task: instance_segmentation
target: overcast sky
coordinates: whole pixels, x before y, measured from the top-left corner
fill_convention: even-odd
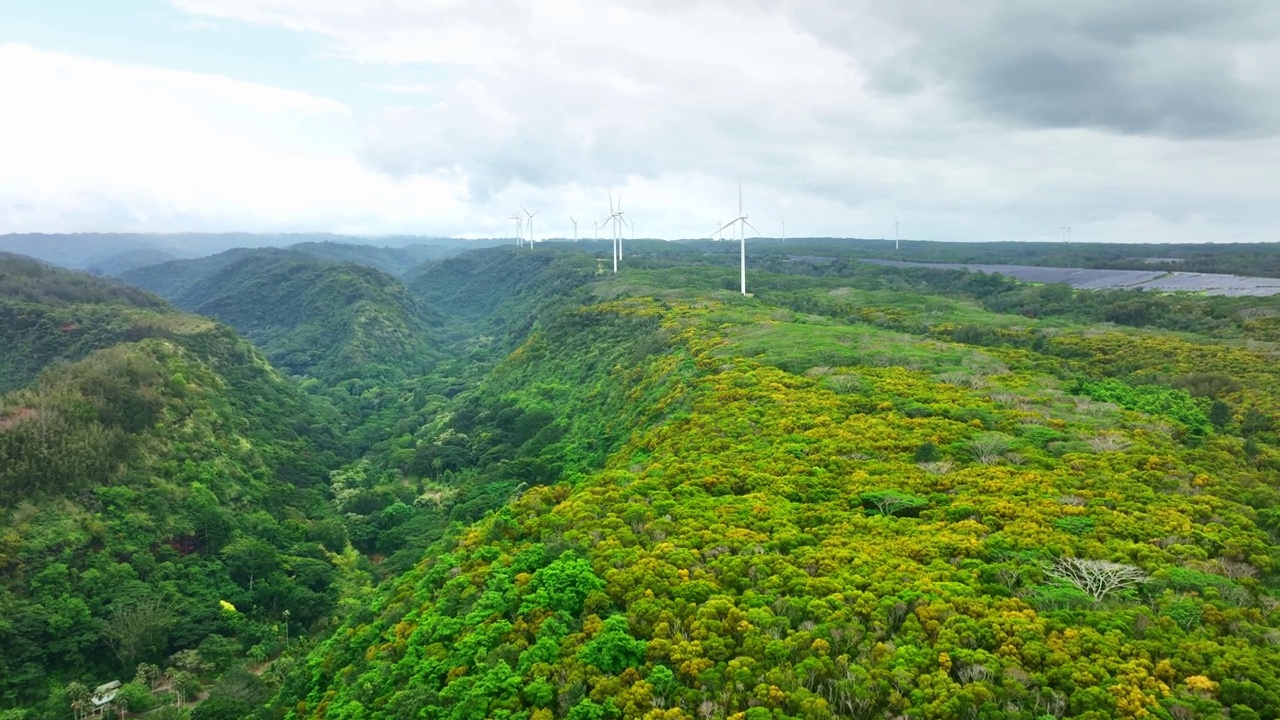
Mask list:
[[[739,175],[751,222],[766,235],[809,236],[893,237],[896,217],[903,237],[942,240],[1054,240],[1069,223],[1074,241],[1280,241],[1280,4],[1272,0],[709,0],[378,0],[0,0],[0,231],[325,231],[366,234],[406,233],[481,237],[510,235],[519,204],[539,212],[536,235],[572,235],[571,213],[584,237],[608,210],[608,190],[620,195],[639,237],[701,237],[736,214]]]

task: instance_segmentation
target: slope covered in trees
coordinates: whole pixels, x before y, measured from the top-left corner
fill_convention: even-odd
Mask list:
[[[168,305],[159,298],[129,286],[76,273],[69,273],[21,256],[0,255],[0,326],[3,330],[5,342],[0,345],[0,393],[25,385],[34,379],[45,366],[56,360],[78,360],[93,350],[113,344],[128,336],[141,337],[152,325],[147,321]]]
[[[142,682],[183,695],[245,657],[262,659],[279,651],[291,622],[295,634],[328,617],[351,562],[341,521],[327,499],[327,476],[344,455],[336,416],[274,370],[252,346],[224,325],[175,312],[157,298],[66,271],[13,267],[0,289],[0,309],[28,323],[0,322],[0,346],[21,348],[13,355],[31,360],[44,348],[41,332],[57,338],[39,377],[0,397],[0,710],[17,705],[35,709],[31,717],[64,718],[84,697],[68,697],[65,683],[70,679],[92,685],[112,679],[131,681],[140,662],[172,671]],[[155,700],[145,687],[133,685],[134,711]],[[39,297],[12,275],[38,276]]]
[[[286,378],[227,328],[101,284],[34,297],[30,280],[5,303],[84,318],[72,333],[50,320],[21,340],[60,360],[0,403],[0,576],[0,718],[69,718],[82,684],[129,678],[140,660],[173,670],[165,680],[143,671],[127,692],[138,702],[209,692],[191,718],[414,718],[787,720],[793,718],[1277,717],[1280,713],[1280,490],[1280,372],[1274,364],[1280,301],[1081,292],[958,272],[790,262],[782,253],[753,257],[752,299],[736,295],[737,271],[718,254],[637,241],[619,278],[602,271],[608,246],[493,248],[429,263],[405,279],[286,254],[240,258],[239,272],[189,286],[190,302],[244,326],[277,359],[285,338],[320,357],[345,343],[381,360],[307,381]],[[431,361],[418,366],[403,341],[423,325],[394,327],[404,315],[433,321]],[[343,335],[368,302],[392,327],[385,332]]]
[[[595,375],[631,412],[600,470],[533,474],[509,505],[448,537],[415,568],[394,580],[286,676],[267,716],[293,718],[607,718],[1074,717],[1276,717],[1280,712],[1280,603],[1277,599],[1277,372],[1268,346],[1148,330],[1123,333],[1057,320],[993,313],[971,300],[858,288],[841,279],[758,275],[757,299],[745,300],[716,289],[730,273],[714,268],[629,273],[593,286],[598,297],[542,330],[494,371],[494,384],[547,342],[514,387],[528,400],[551,388],[542,426],[572,429],[582,408],[571,391]],[[449,428],[418,448],[405,469],[411,476],[474,468],[485,456],[448,451]],[[618,354],[607,376],[585,359],[604,341]]]
[[[183,310],[212,317],[231,325],[254,342],[278,368],[293,374],[314,376],[330,386],[347,380],[399,377],[421,373],[431,363],[433,354],[427,338],[427,310],[400,283],[382,272],[358,265],[321,262],[292,251],[246,251],[241,257],[234,251],[217,257],[222,266],[195,279],[150,286],[131,274],[129,279],[163,295]]]
[[[397,247],[327,241],[307,241],[280,247],[250,246],[238,247],[199,258],[159,260],[151,263],[130,264],[116,272],[104,272],[118,277],[131,284],[167,297],[180,295],[195,284],[247,257],[271,257],[292,256],[325,262],[346,263],[372,268],[391,275],[400,276],[431,261],[460,254],[469,248],[464,244],[413,244]],[[135,251],[120,260],[129,260],[142,251]],[[110,262],[98,262],[96,266],[109,266]]]

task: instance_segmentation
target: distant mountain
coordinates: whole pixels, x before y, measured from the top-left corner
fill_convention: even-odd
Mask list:
[[[154,265],[177,259],[176,255],[159,249],[151,248],[141,248],[115,253],[106,254],[85,260],[80,268],[93,275],[106,276],[117,276],[125,272],[136,268]]]
[[[366,245],[327,241],[300,243],[288,246],[288,250],[302,253],[315,258],[336,262],[345,262],[372,267],[392,275],[400,276],[426,262],[459,254],[467,250],[468,246],[417,243],[400,247]]]
[[[330,384],[357,377],[401,377],[422,371],[434,358],[427,336],[428,309],[394,278],[381,271],[355,264],[319,261],[295,250],[236,250],[196,261],[179,261],[126,273],[125,278],[172,301],[177,307],[228,323],[249,338],[280,368],[294,374],[310,375]]]
[[[283,248],[267,247],[238,247],[205,257],[182,259],[169,258],[150,264],[141,264],[123,268],[113,274],[130,283],[168,297],[182,293],[188,288],[233,263],[250,256],[275,257],[286,254],[331,262],[348,263],[374,268],[391,275],[400,276],[430,261],[466,252],[466,247],[454,245],[431,245],[417,244],[400,247],[362,245],[324,241],[300,243]],[[134,251],[103,262],[127,265],[130,259],[151,251]]]
[[[179,259],[130,269],[120,273],[118,277],[126,283],[145,289],[167,298],[172,298],[181,294],[203,280],[232,264],[248,257],[273,257],[288,252],[278,248],[236,248],[213,255],[191,259]]]
[[[47,234],[0,234],[0,252],[6,251],[25,255],[69,268],[88,270],[98,267],[104,275],[125,271],[126,267],[111,269],[105,266],[121,256],[128,258],[137,251],[156,251],[180,258],[198,258],[236,248],[284,247],[298,244],[403,247],[414,245],[465,249],[506,243],[506,240],[471,240],[418,236],[393,236],[367,237],[318,233],[285,233],[265,234],[243,233],[188,233],[166,234],[110,233]],[[397,272],[391,268],[378,266],[388,272]]]

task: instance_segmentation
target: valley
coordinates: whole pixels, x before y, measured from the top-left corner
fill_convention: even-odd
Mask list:
[[[1280,705],[1280,299],[1072,288],[950,269],[862,263],[865,247],[802,240],[754,245],[748,298],[739,293],[736,243],[631,241],[617,276],[601,270],[608,246],[590,242],[473,248],[397,270],[375,249],[234,251],[129,269],[112,281],[8,256],[0,262],[0,719],[72,718],[83,689],[120,679],[128,713],[158,717],[291,719],[768,720],[847,718],[1277,718]],[[1015,263],[1041,248],[1014,248],[1005,256]],[[788,256],[832,257],[828,262],[788,262]],[[1206,249],[1224,267],[1243,261]]]

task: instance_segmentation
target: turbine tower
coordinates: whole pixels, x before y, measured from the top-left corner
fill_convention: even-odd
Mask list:
[[[743,207],[741,179],[739,179],[739,216],[722,226],[717,232],[724,230],[738,224],[740,247],[740,264],[741,294],[747,296],[746,281],[745,229],[749,227],[756,233],[757,238],[761,232],[750,224]]]
[[[786,222],[784,217],[780,223],[782,231],[782,241],[785,242],[787,238],[786,231]]]
[[[577,242],[578,238],[578,221],[570,214],[569,216],[573,224],[574,230],[574,242]]]
[[[895,251],[900,250],[899,229],[899,221],[895,216],[895,223],[894,221],[895,231]]]
[[[515,213],[509,219],[516,221],[516,231],[517,247],[522,247],[522,219],[518,213]]]
[[[622,260],[623,256],[623,241],[625,233],[625,221],[623,217],[622,203],[620,193],[617,204],[617,209],[615,215],[617,251],[616,249],[618,261]],[[610,194],[611,200],[612,207],[612,198]]]
[[[529,246],[532,250],[534,241],[533,228],[533,218],[537,213],[531,213],[521,205],[521,208],[525,213],[528,219],[529,241]]]
[[[621,229],[620,225],[622,221],[621,197],[619,197],[616,209],[615,208],[611,191],[609,192],[610,208],[610,215],[600,222],[601,225],[608,223],[612,231],[612,236],[613,272],[617,275],[618,267],[618,262],[621,257]]]

